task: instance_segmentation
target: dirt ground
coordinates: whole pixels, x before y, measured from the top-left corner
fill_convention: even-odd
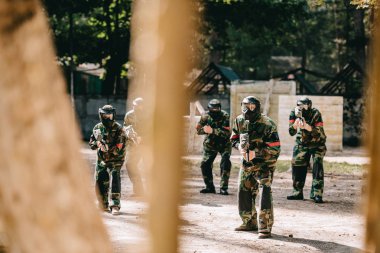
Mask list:
[[[313,252],[363,252],[364,224],[363,210],[361,208],[363,185],[363,175],[345,175],[325,174],[325,191],[324,196],[325,204],[316,204],[308,199],[301,201],[286,201],[286,196],[291,193],[291,172],[275,173],[273,187],[274,213],[275,221],[272,232],[272,238],[263,240],[257,239],[257,232],[235,232],[234,228],[241,224],[237,208],[237,192],[238,162],[237,157],[233,157],[233,169],[231,173],[229,195],[225,196],[217,194],[200,194],[199,190],[203,187],[203,182],[198,164],[200,157],[195,156],[184,158],[187,165],[183,189],[184,195],[184,201],[180,207],[181,215],[181,231],[179,252],[187,253],[232,252],[290,252],[294,253]],[[145,202],[140,199],[131,197],[132,188],[124,167],[122,173],[122,207],[120,215],[114,216],[108,213],[101,214],[109,232],[115,253],[122,252],[145,252],[147,243],[146,218],[147,206]],[[91,150],[86,149],[82,151],[92,168],[97,155]],[[348,158],[341,157],[337,160],[367,162],[365,157],[357,157],[350,153]],[[304,194],[308,197],[312,174],[308,173]],[[217,186],[219,182],[219,169],[214,167],[214,182]],[[286,155],[281,159],[287,159]]]

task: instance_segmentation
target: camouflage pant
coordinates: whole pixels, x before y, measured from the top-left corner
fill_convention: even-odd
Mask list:
[[[215,187],[213,181],[213,175],[212,173],[213,163],[219,151],[221,155],[220,170],[221,175],[220,188],[226,190],[228,189],[229,177],[230,177],[231,163],[230,158],[231,152],[231,148],[230,144],[227,148],[221,149],[218,151],[212,150],[205,148],[203,152],[203,158],[201,164],[201,169],[203,177],[204,182],[207,188],[214,189]]]
[[[313,177],[311,190],[310,194],[310,198],[314,198],[316,196],[322,197],[324,185],[324,180],[323,159],[326,152],[326,146],[324,145],[312,148],[300,145],[296,145],[293,150],[292,167],[293,189],[293,194],[296,195],[303,193],[303,189],[305,182],[307,171],[307,169],[310,165],[310,158],[312,157],[313,161],[312,172]]]
[[[111,203],[110,207],[120,207],[121,188],[121,184],[120,171],[122,164],[112,165],[107,165],[102,162],[100,164],[99,161],[96,165],[95,172],[96,190],[98,194],[99,202],[103,204],[103,207],[107,208],[109,205],[108,196],[109,198],[110,176],[112,180],[111,185]]]
[[[138,149],[134,146],[128,146],[126,154],[126,168],[128,175],[129,178],[132,183],[133,187],[133,193],[136,194],[140,194],[144,193],[143,186],[141,175],[139,168],[139,163],[142,159],[142,157]]]
[[[258,227],[259,232],[271,232],[272,227],[274,222],[271,186],[273,179],[274,166],[270,169],[265,165],[261,166],[258,171],[249,171],[241,165],[239,176],[238,205],[239,210],[239,214],[244,224],[251,224]],[[259,212],[258,216],[259,224],[257,220],[257,213],[255,205],[256,198],[259,193]]]

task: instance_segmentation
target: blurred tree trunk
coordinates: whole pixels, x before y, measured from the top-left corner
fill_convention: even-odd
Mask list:
[[[368,118],[369,127],[367,139],[367,143],[371,160],[369,171],[367,178],[368,182],[367,206],[367,220],[366,225],[367,229],[366,234],[366,244],[368,252],[380,252],[380,186],[379,182],[380,176],[380,161],[378,158],[380,155],[379,145],[380,141],[380,103],[378,102],[380,98],[380,21],[379,12],[375,17],[373,34],[371,44],[371,48],[369,65],[370,69],[369,82],[370,82],[369,93],[371,96],[369,106],[370,110]]]
[[[111,252],[110,244],[105,230],[94,204],[94,197],[90,189],[89,170],[80,154],[80,138],[63,79],[58,68],[45,17],[38,0],[22,0],[20,1],[0,1],[0,94],[1,121],[0,130],[0,224],[6,235],[7,252],[77,253]]]
[[[179,205],[182,194],[182,167],[181,158],[184,146],[183,139],[183,116],[188,105],[183,86],[188,65],[189,53],[191,46],[189,42],[190,34],[192,34],[190,23],[190,1],[182,0],[148,0],[144,1],[135,1],[132,24],[132,32],[133,38],[131,55],[138,71],[131,86],[138,90],[131,90],[132,99],[135,95],[144,96],[144,115],[142,145],[138,146],[144,154],[144,164],[148,173],[147,178],[149,211],[150,253],[169,253],[178,252],[179,216]]]

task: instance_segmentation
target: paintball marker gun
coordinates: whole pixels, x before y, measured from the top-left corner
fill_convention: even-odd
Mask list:
[[[302,116],[302,108],[301,108],[298,106],[296,106],[295,109],[295,116],[299,119],[300,119],[301,124],[303,125],[304,123],[304,118]]]
[[[249,157],[249,153],[250,151],[249,147],[250,147],[249,133],[248,132],[249,122],[250,121],[246,120],[244,126],[245,132],[241,134],[240,135],[240,149],[245,151],[246,157],[247,159],[245,160],[249,163],[251,163],[254,165],[264,162],[264,159],[260,157],[253,157],[253,159]]]
[[[248,134],[249,126],[249,122],[250,121],[246,120],[243,127],[244,129],[244,133],[241,133],[239,137],[240,137],[240,149],[245,151],[246,155],[247,161],[250,161],[249,156],[249,132]]]
[[[100,129],[96,129],[93,134],[94,134],[94,136],[96,140],[97,141],[98,141],[102,144],[104,148],[104,152],[107,152],[108,150],[108,146],[105,140],[104,139]]]
[[[245,151],[247,159],[247,161],[251,160],[249,158],[249,134],[247,133],[242,133],[244,134],[240,134],[240,149]]]

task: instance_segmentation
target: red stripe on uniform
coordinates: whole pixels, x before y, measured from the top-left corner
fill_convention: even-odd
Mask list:
[[[118,143],[117,145],[116,143],[116,147],[119,149],[121,149],[123,145],[122,143]]]
[[[323,126],[324,125],[323,122],[317,122],[316,124],[315,122],[315,127]]]
[[[288,123],[294,123],[296,121],[293,119],[288,121],[290,122]]]
[[[279,146],[281,145],[279,141],[277,142],[268,143],[266,144],[270,147]]]
[[[230,127],[223,127],[224,129],[229,130],[230,130]]]
[[[229,138],[232,140],[232,139],[236,139],[239,138],[239,135],[233,135]]]

